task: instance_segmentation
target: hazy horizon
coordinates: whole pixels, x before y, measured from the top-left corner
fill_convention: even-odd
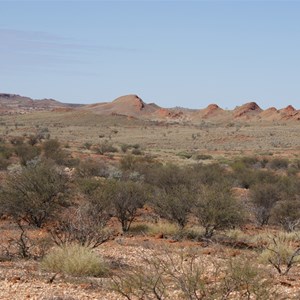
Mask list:
[[[286,1],[111,1],[25,1],[0,1],[1,16],[0,23],[0,63],[1,67],[0,80],[0,92],[18,94],[36,99],[50,98],[69,103],[90,103],[111,101],[120,96],[135,93],[147,103],[154,102],[163,107],[203,108],[214,102],[224,109],[230,109],[254,101],[263,109],[274,106],[280,109],[292,104],[296,109],[300,109],[299,69],[300,71],[300,2]]]

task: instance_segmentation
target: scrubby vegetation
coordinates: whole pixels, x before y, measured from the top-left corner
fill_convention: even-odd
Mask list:
[[[78,153],[71,148],[63,149],[59,140],[28,135],[24,137],[15,137],[0,143],[0,211],[3,222],[8,222],[18,232],[2,250],[1,259],[25,258],[38,260],[42,270],[72,276],[109,276],[109,284],[104,287],[129,299],[208,299],[276,299],[276,294],[270,282],[277,272],[281,276],[292,273],[298,266],[300,237],[298,233],[300,225],[300,181],[298,160],[260,156],[241,156],[227,161],[214,159],[211,155],[199,155],[188,163],[178,158],[179,163],[165,163],[148,154],[139,144],[118,144],[113,141],[92,144],[87,142],[78,146]],[[127,265],[109,256],[106,264],[97,251],[113,241],[121,246],[136,238],[141,238],[136,244],[148,242],[147,246],[153,250],[152,257],[142,253],[140,264]],[[218,253],[209,263],[209,268],[204,264],[203,251],[212,245]],[[149,244],[152,240],[167,243],[184,245],[182,251],[177,248],[162,249]],[[47,246],[36,243],[37,237],[31,233],[39,229]],[[238,251],[233,255],[227,255],[227,250]],[[274,271],[271,277],[265,270]]]

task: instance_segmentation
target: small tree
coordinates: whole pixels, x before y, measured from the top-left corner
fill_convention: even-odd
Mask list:
[[[25,167],[18,173],[9,175],[4,186],[1,191],[0,196],[0,204],[3,212],[12,216],[17,220],[22,219],[35,226],[40,227],[55,214],[60,206],[63,202],[64,198],[63,196],[65,191],[67,182],[66,178],[54,165],[47,161],[43,161],[36,164]]]
[[[255,213],[257,220],[261,226],[266,225],[269,223],[269,218],[270,220],[272,210],[278,200],[279,201],[281,198],[281,194],[276,184],[266,183],[268,184],[261,183],[260,184],[256,184],[250,191],[250,199],[254,205]]]
[[[172,186],[165,190],[161,189],[158,193],[157,197],[155,197],[154,202],[154,207],[157,214],[171,221],[175,221],[180,227],[180,228],[184,228],[188,221],[188,217],[191,212],[193,206],[195,201],[195,194],[187,186],[183,185],[176,186]]]
[[[195,214],[197,217],[199,222],[205,229],[205,238],[211,238],[216,230],[232,228],[240,224],[243,220],[243,212],[240,205],[236,199],[232,197],[230,190],[226,187],[212,186],[202,186],[200,191],[199,198],[196,203],[195,208]]]
[[[79,206],[79,207],[70,211],[61,218],[58,225],[50,231],[52,238],[57,245],[61,245],[73,243],[77,243],[83,246],[93,248],[97,247],[108,240],[110,235],[109,231],[104,228],[108,220],[108,215],[104,209],[99,209],[99,206],[94,206],[90,203],[86,203]]]
[[[145,203],[148,196],[147,190],[144,185],[135,182],[129,181],[111,181],[103,187],[108,191],[108,193],[106,193],[108,196],[111,204],[113,215],[115,215],[121,224],[123,232],[129,231],[132,221],[136,218],[138,209],[143,207]]]

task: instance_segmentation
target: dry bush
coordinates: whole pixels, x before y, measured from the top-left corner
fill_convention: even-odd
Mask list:
[[[192,300],[219,299],[247,299],[277,299],[270,294],[269,283],[265,278],[265,275],[252,263],[244,259],[232,260],[228,263],[205,263],[202,257],[198,255],[196,251],[181,251],[177,252],[164,249],[165,250],[150,257],[144,254],[141,255],[142,259],[142,266],[139,266],[125,270],[123,269],[112,277],[112,290],[122,295],[129,300],[134,299],[140,299],[151,300],[156,299],[160,300],[167,299],[188,299]]]
[[[283,234],[279,236],[274,236],[269,238],[269,242],[261,254],[260,258],[263,263],[269,264],[277,270],[280,275],[287,275],[291,268],[299,264],[300,260],[300,248],[295,247],[288,237]]]
[[[95,248],[99,246],[108,240],[111,234],[109,230],[105,228],[105,226],[108,220],[108,216],[107,212],[101,209],[100,211],[98,206],[93,206],[89,203],[79,206],[77,209],[69,210],[67,214],[59,221],[58,225],[51,229],[50,232],[53,241],[59,246],[67,244],[76,243],[86,247]]]

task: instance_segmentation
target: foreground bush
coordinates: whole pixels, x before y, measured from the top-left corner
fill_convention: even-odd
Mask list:
[[[201,300],[218,299],[276,299],[276,295],[270,293],[270,284],[256,266],[247,261],[240,259],[236,259],[227,264],[213,264],[209,263],[209,267],[204,263],[203,258],[191,251],[185,252],[171,252],[165,249],[164,253],[157,253],[150,257],[142,253],[143,265],[127,270],[122,270],[112,278],[113,282],[111,289],[128,299],[142,299],[146,300],[179,299]]]
[[[263,263],[269,264],[275,268],[280,275],[285,275],[289,272],[291,268],[300,263],[300,247],[296,248],[290,240],[289,241],[288,235],[284,234],[277,237],[270,238],[269,242],[265,249],[261,254],[260,258]]]
[[[98,256],[89,248],[76,244],[70,244],[62,247],[57,247],[53,249],[50,253],[46,255],[42,261],[41,265],[43,270],[75,276],[100,276],[105,274],[108,270],[106,265],[99,256]]]
[[[2,213],[5,213],[13,217],[18,221],[23,220],[30,224],[40,227],[47,221],[53,218],[56,214],[61,206],[65,201],[67,178],[50,161],[41,161],[36,164],[25,167],[19,172],[9,175],[4,185],[0,190],[0,209]]]

